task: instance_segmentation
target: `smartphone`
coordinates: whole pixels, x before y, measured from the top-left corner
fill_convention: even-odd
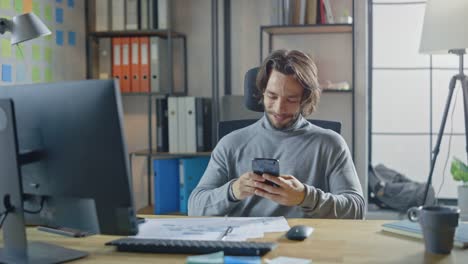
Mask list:
[[[280,175],[279,164],[279,160],[275,159],[265,158],[254,158],[252,161],[252,171],[256,174],[261,175],[265,173],[275,176],[279,176]],[[276,187],[280,187],[277,185],[270,181],[266,181],[265,183]]]

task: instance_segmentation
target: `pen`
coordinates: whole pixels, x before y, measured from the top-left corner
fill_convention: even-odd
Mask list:
[[[224,240],[227,236],[230,232],[231,233],[233,229],[232,226],[228,226],[227,228],[220,237],[219,240]]]

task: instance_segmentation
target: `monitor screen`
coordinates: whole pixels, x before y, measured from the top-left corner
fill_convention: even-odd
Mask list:
[[[121,98],[118,86],[113,80],[87,80],[81,81],[5,86],[0,88],[0,98],[9,98],[13,103],[16,126],[16,133],[19,154],[38,150],[42,153],[39,161],[21,165],[20,170],[25,211],[41,211],[36,214],[25,213],[26,222],[76,228],[86,231],[117,235],[132,235],[138,233],[130,182],[129,161],[123,131]],[[9,175],[0,175],[0,177],[9,177]],[[10,153],[3,153],[0,155],[10,155]]]

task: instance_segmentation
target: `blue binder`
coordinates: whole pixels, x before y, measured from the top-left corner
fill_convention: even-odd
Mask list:
[[[161,214],[179,212],[179,159],[159,159],[154,161],[154,171],[155,175],[154,184],[155,200],[154,202],[155,214]]]
[[[208,165],[210,157],[196,157],[194,158],[186,158],[180,159],[180,212],[186,214],[187,214],[188,210],[188,200],[191,193],[196,186],[203,175]]]

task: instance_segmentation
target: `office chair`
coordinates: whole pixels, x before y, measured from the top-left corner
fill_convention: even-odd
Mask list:
[[[247,109],[257,112],[264,112],[264,106],[260,103],[258,99],[260,95],[258,90],[256,86],[256,78],[259,68],[260,67],[255,67],[246,72],[244,80],[244,102]],[[238,120],[220,121],[218,124],[218,141],[223,137],[233,131],[250,125],[256,122],[258,119],[246,119],[242,120]],[[330,129],[340,134],[341,130],[341,122],[321,120],[309,119],[307,120],[315,125],[326,129]]]

